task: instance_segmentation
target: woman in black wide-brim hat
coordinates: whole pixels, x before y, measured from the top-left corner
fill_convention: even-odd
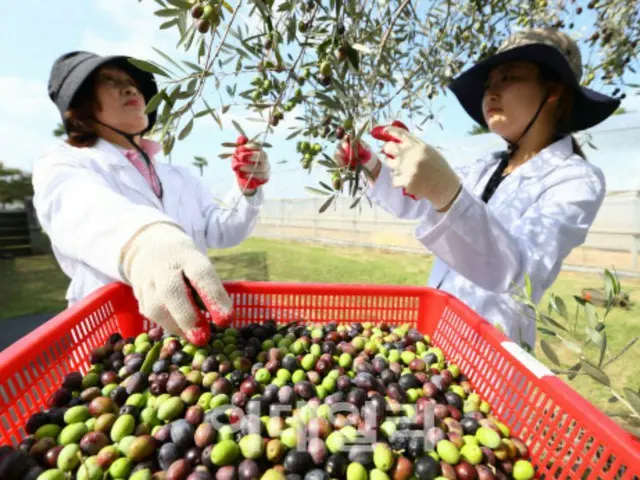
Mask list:
[[[580,51],[572,38],[555,30],[525,30],[511,36],[494,55],[462,73],[450,86],[463,108],[476,122],[502,137],[508,144],[507,150],[495,153],[458,169],[452,168],[441,153],[412,134],[400,122],[375,128],[371,136],[385,142],[383,149],[388,158],[383,165],[363,142],[354,156],[347,141],[337,151],[335,160],[343,165],[361,163],[370,180],[369,196],[380,206],[400,218],[419,220],[416,235],[419,241],[437,257],[428,284],[452,293],[494,324],[500,326],[513,340],[534,346],[536,333],[534,319],[513,296],[514,288],[524,286],[527,275],[531,282],[533,300],[537,302],[556,278],[567,255],[583,242],[602,203],[605,192],[605,180],[602,171],[588,162],[571,133],[598,125],[617,109],[620,101],[581,86],[582,67]]]
[[[139,304],[141,313],[174,334],[187,335],[190,340],[205,341],[210,330],[199,307],[199,296],[216,324],[227,324],[231,316],[232,303],[207,255],[208,248],[224,248],[236,245],[246,238],[254,228],[263,199],[261,187],[269,179],[269,163],[265,152],[258,146],[241,141],[234,154],[233,165],[237,180],[221,205],[207,186],[186,168],[156,161],[161,145],[143,137],[155,124],[156,113],[145,113],[146,105],[158,91],[153,75],[138,68],[125,56],[104,57],[88,52],[75,51],[61,56],[54,62],[49,81],[49,96],[60,111],[67,133],[67,140],[48,151],[37,160],[33,168],[34,203],[40,222],[51,240],[53,249],[62,269],[71,279],[67,297],[70,307],[104,285],[118,280],[131,285]]]

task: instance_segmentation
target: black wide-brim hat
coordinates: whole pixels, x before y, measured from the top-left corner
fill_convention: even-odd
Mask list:
[[[53,64],[48,85],[48,95],[57,107],[64,121],[64,114],[73,104],[76,95],[86,80],[100,67],[109,64],[121,69],[129,74],[136,83],[147,104],[154,95],[159,91],[154,77],[151,73],[143,71],[131,63],[128,56],[100,56],[86,51],[73,51],[59,57]],[[147,130],[151,129],[155,123],[156,117],[156,111],[148,114],[149,123]]]
[[[465,71],[452,81],[449,87],[469,115],[482,126],[487,127],[482,111],[482,103],[487,78],[491,69],[503,63],[515,61],[529,61],[552,70],[558,74],[563,82],[574,90],[573,108],[570,120],[571,131],[581,131],[597,125],[613,114],[620,104],[620,100],[600,93],[580,85],[582,74],[581,52],[575,42],[566,34],[553,30],[532,29],[519,32],[507,39],[500,47],[495,54]]]

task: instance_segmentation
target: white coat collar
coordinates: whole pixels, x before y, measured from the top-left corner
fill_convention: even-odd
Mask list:
[[[545,173],[548,169],[556,167],[573,155],[572,141],[570,136],[566,136],[543,149],[535,156],[515,170],[510,176],[528,178],[539,176]]]
[[[121,181],[140,192],[158,208],[162,210],[162,205],[161,201],[155,194],[150,186],[139,171],[135,167],[126,157],[124,153],[125,149],[117,146],[101,138],[100,137],[92,149],[99,152],[98,159],[101,162],[109,169],[117,171]],[[163,183],[166,197],[166,180],[161,163],[156,162],[155,167],[161,182]]]
[[[129,167],[133,167],[135,169],[129,160],[124,156],[125,149],[101,138],[99,138],[93,148],[98,151],[107,155],[101,155],[101,160],[110,167],[116,167],[120,169]]]

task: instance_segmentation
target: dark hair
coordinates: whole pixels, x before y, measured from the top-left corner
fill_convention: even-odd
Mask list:
[[[66,141],[73,146],[81,148],[91,147],[96,144],[98,137],[95,127],[95,122],[93,119],[95,111],[99,106],[95,90],[95,73],[85,81],[76,94],[74,99],[70,107],[64,114],[64,122],[68,137]]]
[[[573,134],[571,127],[571,119],[574,101],[574,91],[562,81],[559,74],[555,71],[539,64],[541,81],[545,83],[556,83],[564,85],[564,91],[558,103],[556,134],[557,138],[562,138],[566,136],[571,136],[573,153],[578,155],[586,160],[586,156]]]

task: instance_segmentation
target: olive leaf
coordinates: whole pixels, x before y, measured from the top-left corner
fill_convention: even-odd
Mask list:
[[[616,292],[616,284],[615,279],[609,270],[605,268],[604,276],[605,274],[605,293],[607,300],[607,302],[611,302],[618,292]]]
[[[246,133],[244,131],[240,126],[235,120],[232,120],[232,123],[233,125],[240,134],[246,137],[247,137]]]
[[[582,369],[590,376],[595,380],[605,386],[609,387],[611,384],[609,377],[601,370],[584,359],[581,359],[580,361]]]
[[[182,66],[168,55],[159,49],[155,47],[152,47],[154,51],[164,58],[166,60],[172,64],[185,73],[187,73],[186,72]],[[173,22],[174,21],[178,21],[179,20],[175,19],[171,21]]]
[[[540,343],[541,348],[543,352],[547,357],[552,362],[556,365],[561,366],[561,364],[557,355],[553,349],[549,344],[549,343],[544,340],[541,340]]]
[[[566,347],[576,353],[579,354],[583,351],[582,350],[579,346],[563,337],[559,334],[557,334],[558,338],[560,338],[564,345]]]
[[[168,3],[178,8],[185,10],[190,8],[190,3],[186,0],[166,0]]]
[[[556,336],[556,333],[552,330],[542,327],[538,327],[537,330],[544,334],[552,336]]]
[[[325,183],[321,181],[319,181],[319,184],[328,191],[331,192],[335,191],[332,188]]]
[[[575,377],[576,379],[577,374],[580,370],[582,366],[581,363],[578,363],[569,368],[570,373],[567,378],[572,381]]]
[[[190,119],[183,129],[181,131],[178,136],[178,140],[182,140],[187,137],[192,130],[194,122],[193,119]]]
[[[179,18],[174,18],[170,20],[165,22],[160,25],[159,29],[163,30],[174,26],[179,24]]]
[[[167,93],[162,90],[154,95],[149,101],[146,106],[145,111],[146,115],[147,114],[154,112],[158,107],[160,103],[164,98],[166,94]]]
[[[626,399],[636,412],[636,413],[640,414],[640,395],[636,392],[628,388],[624,388],[623,390],[625,394]]]
[[[163,69],[156,65],[150,62],[138,59],[133,58],[129,58],[128,61],[137,67],[146,72],[159,75],[166,77],[170,77]]]
[[[531,299],[532,297],[532,289],[531,280],[529,275],[525,275],[525,291],[528,299]]]
[[[322,190],[311,187],[306,186],[305,189],[310,192],[316,194],[326,196],[330,194]]]
[[[600,356],[598,366],[599,368],[603,368],[602,367],[607,349],[607,336],[605,332],[602,332],[601,335],[603,340],[602,341],[600,351]]]
[[[596,346],[600,348],[602,346],[603,342],[603,335],[599,332],[592,328],[588,326],[585,326],[585,330],[588,334],[589,338]]]
[[[155,15],[161,17],[165,17],[176,16],[180,14],[182,10],[174,8],[173,9],[169,8],[164,8],[166,9],[161,9],[154,12]]]
[[[564,301],[562,298],[555,295],[551,297],[552,306],[556,312],[560,315],[566,320],[570,319],[569,318],[568,310]]]
[[[327,210],[336,197],[335,194],[334,194],[326,200],[320,208],[318,213],[322,213]]]
[[[594,305],[588,302],[584,304],[584,307],[587,319],[591,327],[595,329],[598,324],[598,316],[596,311]]]
[[[540,313],[540,317],[542,321],[550,325],[562,330],[568,333],[568,329],[556,321],[551,317],[547,315]]]

